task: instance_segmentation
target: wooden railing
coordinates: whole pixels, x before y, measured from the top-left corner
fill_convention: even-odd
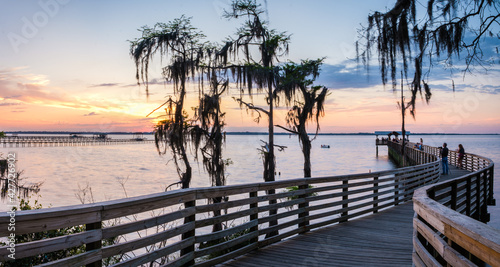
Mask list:
[[[490,220],[487,211],[487,205],[494,205],[493,192],[493,173],[494,165],[492,161],[486,158],[471,154],[466,154],[462,167],[472,172],[464,176],[419,189],[415,192],[413,200],[415,213],[414,224],[414,235],[413,239],[414,247],[413,261],[416,266],[473,266],[487,264],[491,266],[500,266],[500,231],[482,223]],[[454,151],[450,151],[449,158],[450,164],[457,165],[459,155]],[[424,151],[436,155],[440,152],[437,148],[425,147]]]
[[[405,151],[405,158],[404,162],[401,155],[402,147],[402,143],[398,142],[388,141],[387,143],[388,151],[390,156],[395,156],[394,160],[401,165],[417,165],[432,161],[439,157],[439,152],[438,148],[433,147],[429,146],[421,146],[421,149],[416,149],[414,143],[408,142],[404,144],[406,144]]]
[[[11,234],[22,235],[84,225],[84,231],[77,233],[25,243],[15,244],[15,259],[34,257],[43,258],[44,254],[76,247],[81,247],[82,253],[47,263],[47,266],[77,265],[100,266],[105,261],[115,261],[113,266],[133,266],[154,262],[158,265],[167,264],[174,266],[187,265],[210,266],[227,260],[250,251],[317,228],[343,222],[380,211],[411,199],[413,191],[423,185],[433,183],[439,178],[439,162],[435,156],[421,156],[422,165],[393,170],[369,173],[328,177],[311,178],[207,188],[187,189],[91,204],[15,212],[12,216],[4,212],[0,216],[0,237],[6,237]],[[8,261],[11,252],[7,246],[0,248],[0,261]],[[225,202],[212,204],[213,198],[224,198]],[[10,231],[8,225],[14,220],[16,230]],[[214,225],[221,226],[223,230],[212,232]],[[225,211],[219,216],[213,217],[214,211]],[[278,224],[269,228],[269,222],[277,220]],[[270,216],[268,211],[277,209],[278,213]],[[274,189],[277,193],[272,195],[265,193]],[[271,200],[277,200],[276,204],[269,204]],[[416,154],[425,153],[417,150]]]

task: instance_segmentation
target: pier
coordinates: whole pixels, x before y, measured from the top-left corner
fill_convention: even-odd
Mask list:
[[[154,140],[150,140],[143,138],[119,139],[115,139],[109,138],[104,135],[98,135],[91,137],[79,136],[75,135],[73,136],[9,136],[0,138],[0,146],[5,147],[35,147],[68,146],[83,146],[106,145],[129,144],[154,143]]]
[[[393,170],[367,173],[204,188],[192,188],[91,204],[15,212],[16,234],[20,235],[85,225],[85,231],[15,245],[17,258],[37,257],[41,255],[74,247],[80,247],[83,252],[45,264],[49,266],[83,265],[100,267],[103,261],[117,256],[123,259],[111,266],[134,266],[155,262],[159,265],[178,266],[344,266],[360,265],[381,266],[432,266],[451,265],[466,266],[483,265],[500,266],[500,231],[485,224],[489,219],[486,206],[496,204],[493,195],[493,161],[481,156],[466,153],[463,169],[452,168],[451,175],[440,176],[439,149],[425,145],[422,150],[412,148],[411,143],[405,150],[406,155],[414,165]],[[10,214],[0,214],[0,237],[8,237]],[[7,247],[0,247],[0,261],[9,261]],[[401,151],[401,144],[388,141],[388,151]],[[124,241],[108,245],[102,241],[128,235]],[[452,165],[456,164],[456,153],[450,151],[449,160]],[[210,199],[224,197],[226,202],[214,203]],[[211,232],[215,225],[221,226],[222,230]],[[125,219],[136,216],[135,220],[130,221]],[[288,190],[292,185],[299,190]],[[213,217],[214,210],[221,215]],[[278,212],[269,216],[271,210]],[[272,189],[276,194],[267,194]]]
[[[379,146],[387,146],[388,142],[391,141],[391,137],[393,134],[395,139],[396,138],[400,135],[402,135],[402,132],[394,131],[375,131],[374,133],[376,136],[375,142],[376,152],[377,157],[379,153]],[[409,140],[409,137],[410,131],[407,131],[406,134],[406,140]],[[380,135],[382,136],[380,139],[379,136]],[[388,137],[383,137],[385,136],[387,136]]]

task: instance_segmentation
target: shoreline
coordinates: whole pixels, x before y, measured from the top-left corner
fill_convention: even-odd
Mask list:
[[[97,134],[120,135],[143,134],[153,134],[153,132],[81,132],[59,131],[5,131],[6,134],[55,134],[59,135],[66,134]],[[416,135],[500,135],[500,133],[410,133],[409,136]],[[261,132],[239,131],[231,131],[226,133],[226,135],[268,135],[268,132]],[[374,133],[362,132],[356,133],[318,133],[319,136],[324,135],[362,135],[374,136],[378,135]],[[291,135],[290,133],[284,132],[275,132],[274,135]],[[313,133],[309,135],[314,135]]]

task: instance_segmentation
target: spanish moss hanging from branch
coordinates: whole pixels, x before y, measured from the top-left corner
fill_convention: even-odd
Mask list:
[[[280,125],[276,125],[286,131],[297,135],[302,148],[304,159],[304,177],[312,177],[310,153],[311,153],[311,140],[308,135],[307,128],[308,122],[312,122],[316,125],[315,134],[316,136],[320,128],[319,118],[324,116],[324,105],[328,91],[327,87],[321,86],[313,86],[313,82],[318,77],[323,58],[316,60],[303,60],[300,64],[292,63],[285,64],[282,68],[279,78],[278,86],[273,97],[279,102],[280,96],[284,96],[286,104],[291,107],[286,116],[286,127]]]
[[[384,85],[391,80],[393,90],[396,89],[398,73],[402,70],[404,79],[408,78],[409,72],[413,71],[413,78],[409,88],[411,93],[410,108],[411,115],[415,117],[415,102],[419,94],[428,102],[431,97],[431,92],[428,82],[434,64],[440,64],[446,67],[455,66],[466,66],[462,69],[465,73],[473,70],[475,66],[485,67],[494,62],[498,58],[490,58],[484,54],[481,46],[486,38],[500,38],[500,32],[497,27],[500,23],[500,0],[468,0],[464,1],[448,0],[428,0],[424,14],[418,16],[417,12],[419,3],[415,0],[397,0],[392,9],[386,12],[374,12],[368,16],[367,26],[360,30],[360,41],[356,43],[357,59],[361,59],[364,64],[368,66],[371,62],[371,50],[375,50],[377,54],[381,73],[381,78]],[[464,62],[459,65],[455,62]]]
[[[203,59],[204,45],[201,41],[205,36],[191,25],[190,19],[183,16],[168,23],[158,23],[152,28],[146,26],[141,28],[142,36],[131,42],[130,53],[136,65],[136,78],[138,83],[145,85],[147,94],[149,95],[149,65],[156,55],[168,62],[162,69],[162,74],[165,79],[173,82],[174,96],[157,109],[168,104],[166,119],[159,122],[155,129],[155,141],[159,153],[166,153],[166,150],[160,150],[161,144],[170,149],[183,188],[188,188],[191,180],[192,170],[188,157],[186,146],[190,135],[189,131],[193,129],[184,109],[184,103],[186,96],[186,82],[190,79],[195,79]]]

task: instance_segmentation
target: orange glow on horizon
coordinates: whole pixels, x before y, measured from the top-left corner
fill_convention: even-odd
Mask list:
[[[0,111],[2,115],[2,131],[123,131],[130,132],[141,131],[148,132],[153,130],[155,125],[176,110],[169,110],[168,106],[158,107],[163,104],[171,92],[171,88],[162,85],[150,86],[150,98],[145,97],[143,89],[136,86],[124,89],[118,86],[112,86],[107,90],[99,90],[83,88],[80,93],[70,94],[61,88],[51,86],[48,78],[42,75],[22,74],[10,75],[4,74],[0,84],[3,94],[0,100]],[[435,91],[429,104],[418,100],[415,120],[408,113],[406,121],[407,129],[416,132],[456,132],[475,133],[483,131],[496,133],[500,132],[500,108],[497,104],[500,100],[500,95],[476,92],[471,89],[461,92]],[[401,129],[401,114],[397,107],[398,95],[377,86],[372,88],[332,90],[325,103],[325,116],[320,119],[321,132],[345,133],[350,132],[372,132],[378,130],[386,130]],[[242,109],[230,94],[223,96],[222,103],[227,131],[256,131],[267,132],[268,124],[267,116],[263,115],[259,123],[255,122],[259,112]],[[198,96],[197,89],[195,85],[189,90],[184,107],[190,118],[194,116],[192,108],[198,106]],[[274,120],[275,125],[287,126],[285,119],[288,107],[275,107]],[[267,109],[261,95],[254,96],[255,105]],[[315,130],[315,125],[311,122],[308,129],[312,134]],[[283,130],[276,128],[277,133]],[[245,100],[250,101],[246,95]]]

